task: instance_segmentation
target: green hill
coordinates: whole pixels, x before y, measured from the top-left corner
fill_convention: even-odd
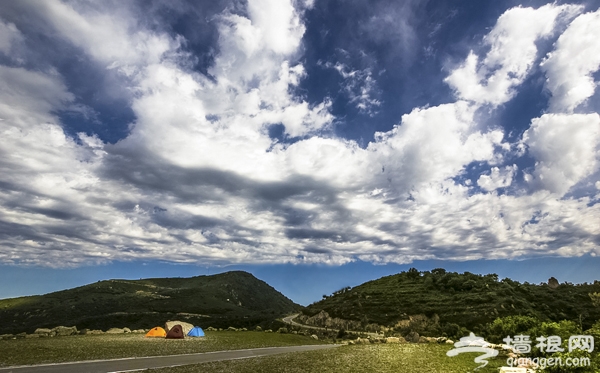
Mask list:
[[[62,325],[93,329],[107,329],[111,327],[148,328],[164,324],[165,321],[176,319],[205,327],[209,326],[218,327],[250,327],[260,324],[265,325],[282,315],[299,310],[301,307],[290,300],[263,281],[246,272],[234,271],[221,274],[188,278],[160,278],[136,280],[107,280],[67,290],[41,295],[0,300],[0,334],[8,333],[31,332],[40,327],[51,327]]]
[[[600,318],[600,307],[593,306],[589,293],[600,292],[600,283],[575,285],[555,282],[537,285],[526,283],[522,284],[508,279],[499,280],[496,274],[484,275],[451,273],[441,269],[436,269],[429,272],[420,272],[414,269],[408,271],[374,280],[352,288],[344,288],[307,307],[301,321],[325,311],[332,318],[355,321],[351,325],[377,324],[402,332],[407,332],[411,329],[418,329],[421,335],[454,335],[459,332],[458,327],[464,327],[473,331],[480,331],[489,323],[500,317],[519,315],[532,316],[542,321],[574,320],[585,330]]]

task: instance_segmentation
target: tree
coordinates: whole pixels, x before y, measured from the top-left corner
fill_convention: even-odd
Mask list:
[[[599,307],[600,307],[600,293],[590,293],[589,295],[591,299],[594,306]]]

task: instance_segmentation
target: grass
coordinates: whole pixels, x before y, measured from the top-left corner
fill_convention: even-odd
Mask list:
[[[447,357],[446,352],[453,347],[435,344],[374,344],[366,345],[342,346],[337,348],[297,353],[289,353],[264,357],[224,361],[177,367],[152,370],[156,373],[230,373],[257,372],[272,373],[276,372],[297,373],[311,372],[330,373],[368,372],[389,373],[497,373],[499,367],[506,365],[503,358],[490,359],[486,367],[475,370],[478,366],[473,360],[478,354],[462,354],[455,357]]]
[[[308,337],[300,335],[257,332],[252,331],[244,332],[223,331],[219,332],[206,332],[206,338],[187,338],[183,340],[169,340],[161,338],[145,338],[144,334],[102,335],[82,335],[61,337],[6,340],[0,340],[0,366],[11,366],[102,359],[170,355],[251,348],[286,346],[327,343],[322,341],[316,341]]]

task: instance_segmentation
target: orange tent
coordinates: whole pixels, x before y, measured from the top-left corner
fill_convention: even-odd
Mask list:
[[[162,338],[166,337],[166,331],[161,327],[155,327],[149,331],[145,336],[146,337],[162,337]]]

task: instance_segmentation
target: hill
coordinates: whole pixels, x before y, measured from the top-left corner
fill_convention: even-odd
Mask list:
[[[412,269],[408,271],[374,280],[352,288],[344,288],[305,308],[299,320],[315,324],[328,322],[334,328],[337,319],[337,325],[344,325],[344,320],[349,327],[361,326],[365,328],[369,324],[378,324],[370,327],[384,326],[403,333],[416,328],[423,335],[454,335],[462,333],[460,326],[477,332],[497,318],[516,315],[531,316],[543,321],[573,320],[585,330],[600,318],[600,307],[594,307],[589,294],[600,292],[600,283],[575,285],[567,283],[560,284],[554,279],[547,284],[524,284],[508,279],[499,280],[496,274],[478,275],[466,272],[461,274],[438,269],[422,272]],[[325,320],[323,310],[329,315],[329,321]]]
[[[177,319],[205,327],[209,326],[218,327],[250,327],[260,324],[268,324],[281,315],[299,310],[301,307],[290,300],[263,281],[246,272],[233,271],[221,274],[188,278],[161,278],[134,280],[107,280],[67,290],[41,295],[0,300],[0,334],[8,333],[31,332],[40,327],[53,327],[59,325],[77,326],[78,328],[101,329],[105,330],[111,327],[148,328],[163,324],[168,320]]]

